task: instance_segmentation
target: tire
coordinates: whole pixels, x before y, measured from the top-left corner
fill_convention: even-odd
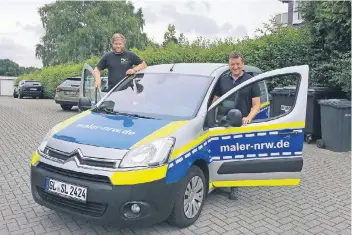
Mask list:
[[[23,94],[22,95],[20,91],[18,97],[20,99],[22,99],[24,97]]]
[[[318,148],[324,148],[325,147],[325,143],[323,139],[320,139],[316,141],[316,144]]]
[[[13,97],[16,98],[18,98],[18,94],[17,96],[14,92],[13,95]]]
[[[73,106],[74,105],[64,105],[62,104],[60,105],[63,110],[71,110]]]
[[[205,177],[203,172],[198,166],[192,165],[188,171],[180,187],[180,189],[177,195],[172,213],[168,219],[168,224],[182,228],[188,227],[197,221],[201,212],[206,198],[207,192],[207,186]],[[199,195],[201,199],[199,209],[196,214],[191,217],[187,217],[185,211],[184,202],[184,198],[186,195],[186,191],[193,178],[196,183],[197,188],[198,184],[202,185],[202,191]],[[201,180],[201,182],[198,181]]]

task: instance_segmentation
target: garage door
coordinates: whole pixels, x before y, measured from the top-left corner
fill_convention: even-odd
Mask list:
[[[0,80],[0,95],[3,96],[12,96],[13,92],[14,86],[13,87],[14,81],[12,80]]]

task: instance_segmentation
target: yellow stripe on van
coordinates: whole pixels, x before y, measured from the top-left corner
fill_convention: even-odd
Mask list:
[[[269,101],[266,102],[262,103],[260,106],[260,108],[263,108],[271,104],[270,103]]]
[[[212,130],[205,133],[201,136],[194,140],[175,150],[172,154],[170,159],[172,160],[189,150],[200,144],[200,143],[209,138],[215,136],[233,134],[251,132],[276,130],[290,128],[304,128],[305,126],[305,122],[292,122],[294,123],[272,124],[269,125],[251,126],[235,127],[227,128],[216,130]]]
[[[86,110],[88,111],[85,111],[70,118],[62,122],[58,128],[52,132],[52,136],[66,127],[76,121],[90,114],[91,114],[91,110]]]
[[[174,121],[176,122],[172,122],[157,130],[138,142],[131,147],[134,148],[142,145],[148,142],[164,137],[169,136],[176,131],[188,123],[190,121]]]
[[[32,158],[31,163],[33,166],[38,162],[40,157],[38,153],[37,154],[37,150],[33,155]]]
[[[247,180],[227,181],[215,181],[211,183],[216,187],[244,187],[263,186],[296,186],[300,184],[300,179],[271,179],[267,180]]]
[[[166,177],[166,173],[168,168],[168,165],[167,165],[155,168],[151,168],[139,170],[123,171],[116,172],[112,173],[112,174],[110,178],[113,185],[131,185],[145,183],[154,181],[159,180]]]

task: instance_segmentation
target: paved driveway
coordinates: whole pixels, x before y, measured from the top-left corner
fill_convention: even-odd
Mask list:
[[[30,159],[32,154],[48,130],[57,123],[77,113],[76,111],[65,112],[51,100],[16,99],[0,97],[0,227],[0,234],[132,234],[147,235],[166,234],[170,235],[215,234],[350,234],[351,220],[351,194],[350,190],[351,168],[351,160],[350,153],[335,153],[317,148],[313,145],[306,145],[304,149],[305,161],[301,187],[246,188],[240,189],[239,201],[229,201],[226,196],[214,193],[208,198],[201,216],[196,224],[186,229],[180,229],[174,228],[164,223],[145,229],[125,229],[121,230],[89,223],[70,216],[60,214],[35,204],[30,193],[29,178]]]

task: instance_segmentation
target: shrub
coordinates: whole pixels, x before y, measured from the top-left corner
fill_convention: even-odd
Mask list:
[[[267,27],[265,31],[261,31],[262,35],[251,39],[247,38],[242,40],[227,39],[210,42],[211,41],[200,38],[194,43],[186,45],[180,45],[172,43],[168,44],[164,47],[158,47],[151,45],[142,50],[130,49],[136,53],[150,65],[166,63],[176,63],[180,62],[189,63],[202,62],[228,63],[228,56],[231,51],[240,51],[245,57],[245,63],[259,68],[265,71],[291,66],[307,64],[310,66],[310,83],[327,86],[332,86],[342,88],[345,93],[350,92],[350,68],[347,62],[350,58],[350,54],[336,57],[332,59],[318,58],[316,51],[311,48],[311,43],[306,35],[304,27],[297,28],[291,27]],[[80,76],[83,63],[78,64],[71,64],[46,67],[38,71],[18,77],[17,82],[23,79],[38,80],[43,83],[45,90],[45,96],[49,98],[53,98],[55,94],[55,89],[67,76]],[[98,63],[100,57],[95,56],[85,61],[93,67]],[[320,63],[325,59],[325,64]],[[106,75],[106,69],[102,75]]]

